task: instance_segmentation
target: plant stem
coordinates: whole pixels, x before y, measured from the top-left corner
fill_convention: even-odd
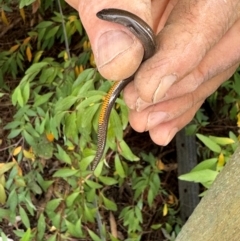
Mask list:
[[[58,0],[59,11],[61,15],[62,24],[63,28],[64,38],[65,36],[65,44],[66,50],[68,57],[69,61],[71,57],[70,55],[70,52],[68,40],[66,30],[65,23],[64,19],[61,5],[60,0]]]

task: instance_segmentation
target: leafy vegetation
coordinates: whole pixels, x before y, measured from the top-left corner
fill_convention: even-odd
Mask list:
[[[146,240],[174,240],[180,229],[181,222],[177,215],[178,201],[174,193],[168,189],[164,177],[164,166],[153,147],[148,151],[134,151],[124,139],[129,130],[127,117],[128,111],[122,99],[118,99],[111,114],[104,160],[98,166],[95,172],[96,178],[89,178],[89,166],[95,155],[97,139],[97,125],[100,106],[112,83],[102,78],[96,70],[90,44],[77,14],[62,1],[38,0],[0,1],[1,19],[3,30],[0,36],[5,38],[3,45],[0,41],[0,105],[1,111],[0,126],[0,237],[4,240],[14,239],[23,241],[34,240],[56,241],[61,240],[125,240],[129,241]],[[236,117],[240,118],[239,109],[240,81],[238,71],[232,79],[224,83],[222,89],[211,96],[207,102],[216,115],[209,117],[204,109],[198,112],[194,122],[187,128],[190,133],[198,132],[197,137],[205,146],[199,144],[199,154],[203,160],[192,172],[180,178],[202,183],[207,189],[224,165],[235,148],[238,141],[236,131]],[[226,131],[221,129],[222,138],[209,133],[208,126],[221,118],[226,120],[227,138]],[[20,24],[23,30],[18,31]]]
[[[220,91],[216,91],[213,95],[209,97],[208,102],[211,107],[211,110],[214,110],[218,113],[215,113],[218,122],[222,117],[223,125],[220,132],[227,137],[214,136],[210,135],[196,134],[197,138],[205,145],[199,147],[199,154],[201,153],[203,160],[195,167],[190,172],[179,177],[182,180],[200,183],[206,188],[208,189],[236,149],[239,143],[239,130],[236,129],[240,127],[240,75],[239,73],[240,69],[238,69],[231,79],[224,83]],[[205,115],[201,109],[195,117],[195,123],[189,125],[187,131],[190,133],[194,131],[202,131],[206,126],[210,124],[208,120],[210,118]],[[235,125],[231,126],[235,121]]]
[[[156,165],[157,159],[150,153],[134,154],[123,138],[128,122],[127,116],[128,111],[121,97],[117,100],[115,108],[111,114],[104,160],[98,166],[95,172],[96,178],[89,178],[89,166],[94,157],[96,149],[99,108],[106,93],[110,88],[112,83],[102,78],[96,70],[90,44],[76,12],[63,2],[51,1],[22,1],[0,1],[1,20],[5,30],[5,36],[14,32],[13,17],[28,30],[20,32],[16,40],[12,39],[7,46],[2,47],[0,51],[0,97],[3,104],[7,103],[7,108],[12,110],[10,118],[0,117],[1,121],[4,125],[1,139],[0,186],[0,236],[4,241],[10,238],[23,241],[34,240],[122,240],[140,240],[155,231],[171,239],[179,231],[181,222],[175,215],[177,211],[177,201],[174,195],[163,188],[160,177],[161,171]]]

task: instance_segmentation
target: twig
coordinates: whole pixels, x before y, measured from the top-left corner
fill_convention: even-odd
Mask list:
[[[95,197],[93,203],[94,208],[97,210],[96,213],[96,217],[99,233],[101,240],[106,241],[106,238],[103,232],[103,225],[101,220],[101,216],[98,208],[98,204],[96,196]],[[84,181],[89,180],[87,179],[93,180],[93,173],[90,174],[86,177]]]
[[[0,148],[0,152],[8,149],[12,147],[17,146],[22,140],[23,142],[23,137],[21,137],[17,142],[13,144],[8,146],[1,149]]]
[[[2,37],[10,30],[14,27],[15,27],[15,26],[19,21],[20,23],[21,18],[18,18],[14,20],[13,23],[12,23],[8,26],[4,28],[1,27],[0,39]]]
[[[101,217],[98,207],[97,197],[95,196],[93,203],[93,205],[96,210],[96,218],[98,227],[99,233],[101,240],[106,241],[106,238],[103,232],[103,225],[101,219]],[[91,181],[93,179],[93,175],[92,177],[93,174],[89,174],[84,181],[88,180],[90,178]]]
[[[63,28],[63,32],[65,39],[65,44],[66,50],[68,57],[69,60],[71,58],[70,53],[69,45],[66,31],[65,23],[64,19],[61,5],[60,0],[58,0],[59,11],[60,11],[62,23]]]
[[[98,209],[97,200],[96,195],[93,202],[93,204],[97,211],[96,214],[96,218],[99,231],[99,233],[101,240],[106,241],[106,238],[103,231],[103,225],[101,220],[101,216]]]

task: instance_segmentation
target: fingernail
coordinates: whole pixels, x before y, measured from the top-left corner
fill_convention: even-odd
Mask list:
[[[107,64],[112,61],[115,57],[124,52],[132,46],[134,42],[133,38],[129,35],[122,31],[112,30],[102,34],[98,40],[98,42],[97,46],[98,52],[96,58],[97,63],[99,68]]]
[[[165,143],[162,145],[165,146],[168,144],[169,144],[170,140],[171,141],[178,131],[178,128],[173,128],[169,133]]]
[[[169,118],[169,114],[165,112],[151,112],[148,117],[147,123],[147,127],[146,131],[152,128],[161,123]]]
[[[161,78],[161,80],[158,87],[155,92],[153,96],[153,103],[156,103],[162,99],[160,98],[163,98],[166,92],[173,83],[177,80],[177,76],[173,74],[172,75],[166,76]]]
[[[145,109],[149,106],[153,104],[151,103],[149,103],[144,101],[140,98],[138,98],[136,102],[136,111],[139,112],[140,112]]]

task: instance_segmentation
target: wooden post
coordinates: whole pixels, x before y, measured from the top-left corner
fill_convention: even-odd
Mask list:
[[[182,229],[175,241],[240,241],[240,144],[239,146],[211,187],[201,201]]]

